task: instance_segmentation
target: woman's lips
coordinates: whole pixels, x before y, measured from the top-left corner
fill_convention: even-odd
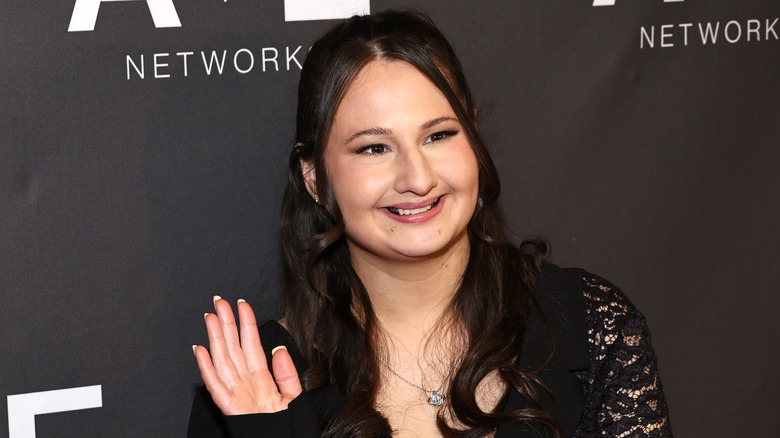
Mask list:
[[[434,218],[441,210],[445,196],[440,196],[428,204],[399,204],[395,206],[382,208],[386,215],[397,222],[408,223],[422,223]]]
[[[430,210],[436,207],[440,201],[442,197],[439,197],[430,204],[422,207],[416,208],[405,209],[396,207],[387,207],[387,210],[394,214],[401,216],[416,215]]]

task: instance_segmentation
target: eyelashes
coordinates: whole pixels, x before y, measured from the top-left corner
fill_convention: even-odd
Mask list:
[[[432,143],[436,143],[453,136],[457,134],[460,131],[453,129],[449,130],[445,130],[437,132],[431,135],[425,140],[424,144]]]
[[[372,145],[367,145],[360,148],[356,150],[356,154],[361,155],[360,154],[373,156],[382,154],[388,150],[387,146],[380,144],[370,144]]]
[[[376,144],[371,144],[360,147],[354,152],[358,155],[379,156],[389,151],[389,147],[384,144],[378,143]],[[425,138],[422,144],[433,144],[441,142],[456,135],[460,132],[458,129],[450,129],[446,130],[438,131]]]

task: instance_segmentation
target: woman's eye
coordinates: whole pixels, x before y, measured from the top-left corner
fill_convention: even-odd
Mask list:
[[[425,139],[424,143],[436,143],[441,141],[449,137],[456,135],[459,132],[456,130],[447,130],[441,131],[435,133],[431,135]]]
[[[372,145],[368,145],[360,148],[357,151],[358,154],[373,155],[379,155],[387,151],[386,145],[376,144]]]

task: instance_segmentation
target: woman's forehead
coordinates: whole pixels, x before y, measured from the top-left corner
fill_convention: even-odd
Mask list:
[[[413,111],[424,107],[454,114],[444,93],[424,74],[410,63],[403,61],[382,59],[371,61],[363,67],[346,90],[336,112],[335,122],[342,118],[347,114],[351,117],[370,118],[381,115],[386,116],[393,115],[390,106],[408,111]]]

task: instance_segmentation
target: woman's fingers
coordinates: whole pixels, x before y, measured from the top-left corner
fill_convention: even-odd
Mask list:
[[[237,309],[238,317],[237,321],[229,304],[219,297],[214,297],[215,314],[206,314],[205,319],[209,340],[209,350],[199,345],[193,348],[203,380],[215,403],[225,415],[276,412],[287,408],[289,402],[302,392],[301,384],[296,370],[289,353],[285,350],[277,351],[272,360],[274,376],[270,372],[262,347],[255,317],[251,307],[243,300],[239,300]]]
[[[235,366],[230,357],[219,317],[215,314],[207,313],[204,317],[208,334],[210,358],[217,373],[224,382],[229,384],[237,375]]]
[[[298,396],[302,391],[302,386],[297,371],[290,355],[285,346],[279,346],[274,349],[272,353],[272,362],[274,379],[281,395],[289,401]]]
[[[246,372],[246,360],[242,350],[236,321],[230,304],[218,296],[214,296],[214,305],[220,324],[227,353],[237,373],[242,374]]]
[[[200,372],[205,385],[215,401],[220,400],[224,400],[230,397],[230,390],[226,387],[224,383],[220,378],[214,366],[210,355],[208,349],[202,346],[193,345],[193,349]]]
[[[240,343],[245,357],[247,372],[251,374],[257,371],[267,371],[268,366],[265,354],[263,350],[254,313],[250,305],[240,298],[237,304],[237,311],[239,316],[240,326]]]

